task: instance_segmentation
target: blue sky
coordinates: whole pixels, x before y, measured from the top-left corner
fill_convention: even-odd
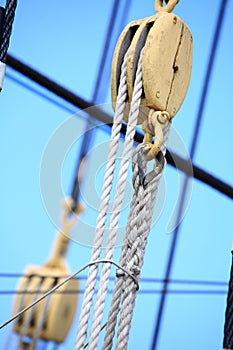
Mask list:
[[[1,174],[1,224],[2,230],[1,273],[21,273],[29,265],[43,265],[50,251],[59,220],[61,197],[55,188],[54,195],[48,196],[55,220],[47,212],[41,195],[40,178],[44,155],[57,131],[64,129],[74,114],[78,112],[78,117],[73,117],[73,130],[77,141],[69,148],[61,170],[58,175],[52,163],[47,165],[51,167],[48,185],[61,180],[61,187],[64,196],[69,195],[80,142],[79,137],[85,129],[85,120],[74,107],[60,100],[8,67],[3,91],[0,96],[1,122],[0,154],[2,167]],[[84,2],[72,0],[65,4],[54,0],[35,2],[25,0],[18,3],[9,52],[13,55],[88,100],[92,100],[93,88],[98,70],[107,27],[113,1]],[[189,205],[181,227],[171,278],[176,279],[227,281],[231,262],[232,222],[232,201],[204,184],[193,179]],[[231,164],[232,134],[233,123],[231,113],[233,70],[231,69],[233,56],[232,39],[233,24],[232,20],[233,2],[228,0],[225,17],[203,116],[194,163],[232,185],[233,168]],[[220,349],[222,342],[226,294],[186,294],[170,293],[167,298],[158,346],[159,350],[171,348],[184,349],[189,343],[189,349]],[[174,12],[187,23],[193,33],[193,67],[190,85],[185,101],[174,119],[173,127],[183,146],[179,147],[177,142],[170,141],[169,148],[185,158],[190,147],[211,46],[221,1],[215,0],[211,2],[180,0]],[[71,242],[67,260],[71,271],[75,271],[90,260],[90,242],[93,234],[98,205],[109,134],[100,125],[95,136],[93,147],[88,161],[86,179],[81,193],[86,208],[75,231],[77,242]],[[162,189],[165,193],[162,211],[151,230],[142,273],[143,278],[163,278],[173,233],[167,233],[167,226],[180,191],[178,185],[184,176],[168,165],[165,171]],[[162,284],[142,282],[136,305],[129,345],[129,349],[150,349],[159,299],[159,293],[143,293],[143,290],[159,290]],[[112,51],[120,31],[129,21],[154,14],[154,1],[133,0],[123,24],[119,17],[111,44]],[[44,99],[15,82],[16,78],[75,111],[71,113]],[[9,318],[12,312],[13,294],[1,295],[1,323]],[[97,101],[109,109],[110,99],[109,86],[110,80],[108,67],[103,85],[102,100]],[[18,282],[17,278],[0,277],[0,290],[15,290]],[[66,341],[60,349],[72,349],[76,333],[78,313]],[[64,140],[62,136],[50,158],[56,160],[61,156]],[[170,285],[171,290],[203,289],[203,286],[178,285]],[[0,344],[4,344],[11,327],[7,326],[0,333]],[[131,188],[129,176],[127,187],[130,194]],[[81,283],[82,289],[86,286],[82,279]],[[127,218],[123,215],[122,226]],[[10,348],[14,349],[15,338]],[[119,254],[119,248],[116,252],[116,259]],[[217,289],[227,290],[225,286]]]

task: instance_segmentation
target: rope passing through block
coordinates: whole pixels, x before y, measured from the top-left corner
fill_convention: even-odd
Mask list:
[[[39,339],[60,343],[64,341],[71,326],[74,318],[77,307],[78,299],[77,293],[67,295],[65,291],[74,290],[78,292],[79,284],[78,279],[71,279],[60,287],[59,292],[54,294],[38,303],[35,307],[24,313],[14,322],[13,331],[19,335],[18,344],[20,350],[24,346],[31,350],[35,349]],[[51,256],[45,264],[39,267],[35,266],[30,266],[26,268],[24,277],[19,281],[18,292],[14,302],[13,312],[16,314],[39,298],[44,294],[64,280],[70,273],[66,263],[65,259],[70,238],[70,231],[77,221],[77,216],[69,217],[72,205],[72,201],[69,199],[64,201],[63,207],[62,224],[62,230],[58,233],[53,247]],[[76,212],[77,215],[82,211],[82,207],[79,205]]]
[[[192,37],[187,25],[175,15],[165,12],[171,10],[177,1],[166,1],[167,5],[154,16],[132,22],[123,30],[116,47],[113,59],[111,81],[112,103],[114,111],[113,125],[104,179],[91,256],[91,260],[98,260],[103,253],[105,261],[113,258],[126,183],[129,164],[134,142],[134,136],[137,124],[141,124],[145,133],[144,143],[137,147],[133,157],[133,184],[134,190],[119,265],[127,269],[139,281],[147,240],[149,233],[158,186],[165,164],[166,145],[168,138],[171,120],[180,107],[187,91],[191,70],[192,48]],[[79,321],[74,350],[84,350],[88,342],[88,350],[98,350],[100,333],[103,329],[102,322],[104,315],[111,265],[106,263],[101,268],[96,299],[94,295],[98,274],[98,266],[91,266],[88,275]],[[120,313],[116,346],[117,350],[126,350],[138,285],[134,280],[118,270],[107,321],[104,342],[102,349],[108,350],[112,348],[119,311]],[[127,122],[119,171],[116,167],[116,160],[119,155],[119,147],[120,131],[123,120]],[[110,207],[110,200],[113,196],[114,173],[118,170],[113,203],[110,212],[109,229],[107,229],[107,217]],[[148,160],[156,160],[154,170],[148,174],[146,170]],[[103,252],[104,232],[106,236]]]
[[[120,70],[126,50],[128,51],[127,70],[126,68],[128,95],[128,103],[131,103],[139,55],[143,47],[142,64],[142,78],[143,90],[139,115],[137,123],[142,124],[148,120],[150,110],[159,111],[167,114],[169,121],[173,118],[180,108],[188,89],[191,74],[192,62],[192,35],[187,25],[176,15],[169,12],[176,6],[177,0],[167,1],[167,5],[162,8],[162,1],[157,0],[154,5],[158,13],[153,16],[143,19],[134,21],[128,24],[120,36],[115,49],[112,66],[111,85],[112,100],[113,108],[115,108],[119,88]],[[129,105],[125,106],[124,120],[127,122],[128,118]],[[152,159],[156,154],[155,150],[157,146],[159,152],[159,142],[153,149],[149,158]]]
[[[120,264],[131,271],[139,281],[144,258],[145,250],[150,229],[151,220],[159,182],[166,164],[164,153],[160,151],[156,157],[154,167],[152,171],[147,174],[146,148],[146,144],[142,143],[136,149],[133,155],[133,186],[134,190],[131,202],[130,211],[127,224],[125,236],[120,259]],[[117,342],[117,349],[122,350],[127,348],[127,346],[137,291],[137,287],[134,282],[129,280],[127,276],[120,271],[115,282],[110,310],[109,312],[103,349],[108,350],[112,348],[113,341],[118,314],[120,313],[120,317],[118,325]],[[168,136],[168,131],[164,136],[166,144]]]
[[[126,26],[118,40],[114,54],[112,66],[111,87],[113,107],[116,101],[119,85],[120,73],[120,68],[126,51],[129,49],[127,68],[127,72],[128,102],[131,102],[137,65],[140,51],[144,47],[142,62],[142,67],[143,97],[140,105],[160,111],[167,111],[172,118],[178,111],[183,101],[187,91],[191,75],[192,57],[192,36],[190,31],[186,24],[177,16],[173,14],[165,12],[166,7],[163,7],[163,11],[145,19],[133,21]],[[148,113],[148,109],[142,109],[138,120],[138,124],[142,123]],[[127,119],[127,112],[124,118]]]

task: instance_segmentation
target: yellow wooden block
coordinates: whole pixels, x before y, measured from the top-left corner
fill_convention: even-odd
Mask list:
[[[180,18],[173,14],[168,13],[164,13],[163,16],[159,16],[150,30],[144,48],[142,66],[143,85],[145,98],[141,100],[142,105],[153,108],[157,110],[167,111],[172,118],[177,113],[185,97],[190,80],[192,64],[192,36],[188,27]]]
[[[121,67],[124,59],[124,57],[131,44],[133,38],[143,20],[136,20],[129,23],[122,32],[120,36],[116,45],[112,61],[111,80],[111,91],[113,108],[115,109],[120,80],[121,71]]]
[[[141,50],[143,49],[142,64],[142,77],[143,89],[138,124],[142,124],[147,117],[150,108],[161,111],[167,111],[172,118],[179,109],[187,92],[191,74],[192,62],[192,36],[188,27],[180,18],[173,14],[165,12],[160,12],[155,15],[142,20],[131,22],[123,31],[118,41],[114,54],[112,66],[111,85],[112,100],[113,108],[115,108],[120,78],[120,68],[123,62],[124,55],[128,49],[127,70],[128,104],[132,101],[132,96],[136,74],[136,71]],[[125,109],[124,119],[127,120],[129,109],[129,104]]]
[[[72,324],[77,308],[79,284],[78,279],[72,279],[61,287],[50,296],[47,298],[50,298],[46,315],[42,328],[40,339],[53,341],[59,343],[64,341]],[[23,277],[20,281],[17,290],[26,293],[24,294],[17,294],[13,308],[13,312],[16,313],[31,304],[34,300],[39,298],[50,289],[64,280],[65,276],[69,276],[69,272],[66,267],[55,268],[51,268],[44,266],[40,267],[30,266],[25,271],[25,275],[30,276],[31,277]],[[44,299],[33,308],[24,313],[14,324],[13,331],[19,334],[32,338],[35,333],[44,310],[46,299]],[[24,331],[25,323],[28,323],[25,334]],[[69,291],[74,291],[74,293],[69,293]]]
[[[14,332],[18,333],[20,337],[19,341],[22,342],[22,346],[26,349],[27,345],[23,346],[24,337],[32,338],[30,346],[34,347],[37,339],[41,339],[53,341],[59,343],[64,341],[71,326],[76,312],[78,299],[79,285],[78,279],[71,279],[51,294],[24,313],[14,323]],[[17,289],[18,293],[16,296],[13,309],[14,314],[27,307],[65,279],[70,273],[65,261],[70,238],[70,231],[77,221],[77,215],[71,211],[73,200],[70,197],[63,202],[62,221],[62,229],[57,234],[50,256],[45,264],[42,267],[30,266],[25,270],[25,277],[21,278]],[[76,214],[82,213],[83,208],[79,203],[76,209]]]

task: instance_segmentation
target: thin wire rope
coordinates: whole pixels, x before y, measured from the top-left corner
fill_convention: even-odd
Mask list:
[[[165,291],[162,289],[140,289],[138,294],[155,294],[168,293],[195,294],[195,293],[199,294],[203,293],[204,294],[227,294],[227,288],[226,290],[216,289],[202,289],[204,290],[196,289],[173,289]],[[23,291],[8,290],[4,291],[0,291],[0,295],[26,295],[35,294],[37,290],[27,292]],[[86,289],[78,290],[78,291],[74,289],[75,290],[58,291],[54,292],[62,295],[63,294],[84,294],[85,290]],[[107,294],[112,294],[114,290],[115,289],[109,289]],[[42,293],[46,293],[46,291],[42,291]],[[97,291],[95,291],[96,295]],[[140,282],[141,284],[141,279]]]
[[[116,163],[116,160],[119,142],[121,125],[123,120],[126,99],[127,97],[126,69],[128,51],[125,55],[121,69],[120,90],[121,94],[118,95],[116,103],[116,109],[114,117],[109,149],[101,197],[99,211],[96,223],[96,228],[94,238],[93,247],[91,255],[91,260],[99,259],[101,253],[104,236],[106,217],[107,219],[107,213],[109,206],[110,196]],[[98,266],[92,265],[89,270],[83,302],[79,320],[77,335],[75,343],[75,349],[83,349],[86,337],[90,312],[93,302],[94,289],[96,284],[96,279],[98,272]]]
[[[216,55],[220,37],[223,22],[227,3],[227,0],[222,0],[220,8],[219,13],[212,44],[210,54],[203,86],[201,94],[199,106],[195,125],[191,145],[190,154],[191,162],[193,163],[197,147],[197,143],[199,138],[204,112],[206,101],[207,96],[210,84],[210,80],[213,70],[214,63]],[[169,253],[168,258],[165,274],[165,281],[169,278],[171,273],[180,230],[182,223],[180,223],[180,217],[182,216],[183,208],[185,202],[190,179],[188,176],[185,176],[184,182],[180,198],[180,204],[178,210],[176,219],[177,225],[172,235],[172,240]],[[156,350],[160,331],[166,298],[166,291],[168,287],[167,283],[164,283],[163,289],[165,290],[165,293],[161,295],[161,296],[157,313],[153,337],[152,340],[151,350]]]
[[[103,103],[105,99],[102,95],[100,100],[100,93],[105,93],[105,96],[107,90],[105,84],[103,84],[104,71],[105,71],[107,58],[109,55],[111,40],[113,36],[114,28],[116,24],[118,16],[121,0],[114,0],[114,1],[109,18],[107,29],[107,34],[106,34],[103,48],[102,53],[99,64],[99,68],[96,76],[95,83],[92,96],[92,100],[95,104],[97,102]],[[107,75],[108,77],[108,74],[104,74]]]
[[[41,301],[48,296],[53,293],[59,288],[72,279],[87,268],[94,265],[104,263],[110,263],[112,264],[123,271],[130,276],[131,276],[131,278],[135,280],[135,284],[137,281],[133,275],[128,271],[122,267],[117,263],[115,261],[103,259],[97,259],[99,260],[91,261],[85,265],[62,281],[47,292],[38,299],[17,313],[9,319],[2,324],[0,325],[0,329],[4,328],[6,326],[22,315],[24,313],[32,308]]]
[[[118,230],[118,226],[124,194],[129,165],[130,158],[133,147],[134,139],[134,135],[136,128],[142,92],[142,55],[143,51],[142,49],[138,64],[132,99],[130,106],[130,110],[128,119],[126,136],[121,157],[120,169],[118,175],[115,198],[114,199],[110,221],[109,232],[106,245],[105,259],[112,259]],[[96,299],[89,343],[89,349],[94,350],[97,348],[105,304],[105,300],[108,288],[109,277],[111,272],[111,265],[104,264],[101,273],[100,282]],[[121,94],[120,87],[118,93]]]
[[[173,279],[165,280],[161,278],[145,277],[140,278],[141,283],[158,283],[165,282],[169,284],[183,284],[204,285],[211,285],[228,286],[228,282],[221,281],[201,280],[180,279]],[[18,273],[13,273],[3,272],[1,273],[0,274],[0,278],[16,278],[23,277],[28,278],[32,276],[30,274]],[[86,280],[88,276],[79,276],[78,280]],[[66,275],[60,275],[59,278],[64,278],[69,277]],[[45,277],[45,276],[37,274],[33,274],[33,276],[38,276]],[[115,277],[111,276],[110,277],[111,280],[115,280]],[[55,277],[53,276],[52,276],[46,275],[46,277]],[[15,292],[17,291],[11,291],[11,294]]]
[[[112,117],[108,114],[95,106],[92,106],[91,102],[85,100],[74,94],[45,76],[10,55],[8,55],[7,65],[18,72],[30,79],[49,91],[53,93],[60,98],[77,107],[83,109],[91,107],[95,114],[91,112],[91,117],[96,120],[99,120],[105,123],[108,127],[112,127]],[[194,164],[192,164],[193,172],[191,175],[187,169],[187,161],[181,157],[167,150],[166,157],[168,164],[177,168],[189,176],[192,176],[196,179],[208,185],[222,194],[226,195],[228,198],[233,199],[233,187]],[[61,108],[69,111],[69,108],[63,105],[44,94],[17,79],[10,76],[9,78],[18,84]],[[140,132],[136,131],[135,136],[135,142],[141,143],[143,139],[143,136]],[[120,134],[125,135],[126,128],[123,123]],[[102,127],[104,131],[108,130],[104,127]],[[81,117],[80,113],[78,117]]]

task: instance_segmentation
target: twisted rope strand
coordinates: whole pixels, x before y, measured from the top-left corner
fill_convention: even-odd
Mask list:
[[[10,38],[12,30],[13,23],[15,15],[15,11],[17,6],[17,0],[8,0],[6,4],[6,9],[4,21],[3,31],[2,40],[0,46],[0,61],[4,63],[6,62],[6,58],[8,49],[10,42]]]
[[[138,191],[140,182],[139,171],[137,160],[135,153],[133,160],[133,183],[134,191],[131,203],[130,211],[128,219],[127,227],[121,254],[120,263],[121,266],[126,266],[126,258],[128,258],[128,252],[129,248],[127,243],[130,241],[133,242],[132,238],[130,239],[131,234],[132,234],[137,226],[135,226],[139,212]],[[122,274],[116,279],[114,287],[111,304],[108,317],[106,332],[104,340],[103,350],[111,350],[117,321],[117,316],[120,310],[121,297],[124,291],[126,286],[123,284],[125,283],[124,274]],[[147,218],[148,226],[149,228],[151,223],[153,212],[153,208],[157,192],[158,186],[151,193],[151,203],[147,200],[146,212],[148,217]],[[170,122],[168,126],[163,132],[164,136],[164,142],[161,148],[162,153],[165,157],[166,149],[166,145],[168,138],[170,127]],[[141,165],[145,173],[146,165],[145,159],[144,159]],[[147,239],[142,240],[144,243],[143,250],[145,250]],[[138,152],[142,146],[143,147],[145,145],[140,145],[137,149]],[[134,301],[131,305],[132,309],[134,308]],[[131,288],[135,288],[135,285],[132,284]],[[143,259],[142,262],[143,265]]]
[[[135,86],[132,98],[127,126],[127,130],[123,149],[119,173],[118,175],[116,193],[113,205],[112,214],[110,220],[109,234],[107,239],[106,248],[105,259],[112,259],[118,228],[119,219],[123,200],[130,158],[133,146],[134,138],[141,99],[142,91],[142,50],[138,64],[135,83]],[[101,329],[101,323],[102,321],[105,303],[108,287],[108,283],[111,270],[111,264],[105,264],[102,269],[95,307],[94,310],[94,314],[92,322],[91,334],[89,344],[89,350],[96,350]]]
[[[147,238],[150,231],[150,226],[152,214],[153,212],[149,208],[153,207],[153,200],[156,196],[151,193],[157,190],[160,175],[155,180],[148,184],[148,185],[145,191],[141,185],[137,190],[139,194],[137,205],[138,205],[137,216],[134,221],[134,230],[131,231],[128,239],[129,243],[128,243],[127,266],[139,279],[141,268],[143,264],[143,259],[147,242]],[[127,348],[128,339],[129,335],[137,291],[134,284],[126,278],[122,300],[117,340],[117,349],[122,350]]]
[[[103,350],[111,350],[117,321],[117,316],[120,310],[121,296],[123,292],[124,280],[125,274],[120,271],[118,273],[117,278],[115,281],[111,304],[108,316],[107,326],[104,341]],[[122,248],[122,250],[119,264],[122,266],[125,266],[126,256],[128,248],[127,244],[128,242],[128,237],[130,233],[133,228],[133,221],[135,216],[137,216],[137,195],[136,191],[134,191],[131,202],[129,215],[128,216],[126,231]],[[133,188],[138,188],[140,181],[139,172],[134,170],[138,165],[135,161],[132,165],[133,169]],[[145,167],[145,159],[143,164]]]
[[[137,206],[138,204],[137,215],[134,220],[134,229],[129,233],[128,242],[127,263],[125,266],[135,274],[139,278],[144,259],[145,250],[148,238],[153,212],[154,205],[160,179],[162,175],[162,170],[160,170],[156,177],[149,182],[145,189],[142,185],[135,189],[138,195]],[[134,284],[128,278],[126,280],[123,293],[117,339],[117,350],[123,350],[127,349],[129,335],[135,303],[137,291]],[[164,143],[162,149],[163,154],[165,154],[168,137],[169,133],[170,125],[164,130]],[[135,167],[133,171],[138,171],[139,169]],[[146,169],[145,167],[144,172],[145,174]]]
[[[109,149],[103,186],[98,217],[97,219],[96,226],[93,250],[92,248],[91,260],[96,260],[100,257],[103,239],[104,237],[105,224],[106,220],[113,180],[116,161],[118,147],[120,135],[121,125],[123,118],[127,94],[126,71],[127,54],[126,52],[121,69],[121,73],[119,91],[117,98],[116,107],[113,123],[112,132]],[[96,279],[98,272],[98,266],[94,265],[90,267],[88,275],[81,312],[79,322],[78,330],[74,350],[84,349],[87,332],[88,322],[93,301],[94,290],[96,283]]]
[[[227,304],[226,308],[225,317],[224,331],[223,348],[226,349],[233,349],[233,259],[230,274],[230,278],[228,288]]]

